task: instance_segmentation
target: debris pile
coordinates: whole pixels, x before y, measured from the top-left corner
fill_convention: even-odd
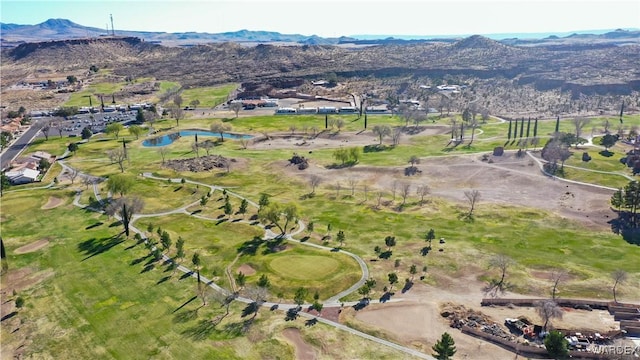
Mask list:
[[[488,316],[481,312],[471,309],[467,309],[465,306],[448,303],[442,307],[441,315],[450,321],[450,326],[459,329],[465,326],[478,329],[489,334],[508,340],[513,340],[514,336],[504,329],[502,326],[495,322]]]
[[[210,156],[196,157],[197,158],[168,160],[165,162],[164,166],[179,172],[187,171],[196,172],[208,171],[217,168],[226,168],[231,164],[229,163],[235,161],[232,159],[228,159],[219,155],[208,155]]]

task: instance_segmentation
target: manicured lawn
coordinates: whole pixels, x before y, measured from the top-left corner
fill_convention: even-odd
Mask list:
[[[181,94],[185,105],[190,105],[190,101],[196,100],[200,101],[198,107],[208,108],[212,108],[226,101],[230,93],[238,87],[238,84],[226,84],[226,85],[207,87],[203,87],[184,89]]]

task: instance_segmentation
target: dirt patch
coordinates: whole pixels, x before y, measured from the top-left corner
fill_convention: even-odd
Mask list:
[[[64,200],[60,198],[54,197],[49,197],[49,198],[46,204],[41,207],[41,209],[48,210],[46,209],[51,209],[55,208],[64,204]]]
[[[49,269],[34,273],[32,269],[28,268],[19,268],[21,269],[9,270],[7,274],[3,275],[2,281],[0,285],[0,297],[5,301],[14,291],[18,293],[35,285],[54,275],[54,270]]]
[[[242,273],[246,276],[250,276],[255,274],[256,272],[256,270],[251,267],[251,266],[247,264],[243,264],[238,268],[238,272],[241,273]]]
[[[303,340],[299,329],[295,328],[287,328],[283,330],[283,336],[294,345],[295,349],[295,358],[298,360],[314,360],[317,358],[313,348]]]
[[[27,253],[34,252],[48,245],[49,241],[48,239],[42,239],[37,241],[36,241],[18,248],[14,250],[14,254],[23,254]]]

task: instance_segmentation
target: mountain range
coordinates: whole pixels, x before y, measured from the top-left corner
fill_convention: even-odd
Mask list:
[[[279,43],[309,45],[332,45],[345,44],[364,45],[397,44],[428,42],[437,42],[452,43],[459,40],[462,36],[434,37],[415,36],[415,37],[381,35],[377,37],[372,35],[331,37],[327,38],[314,35],[284,34],[276,32],[243,30],[219,33],[183,32],[178,33],[114,30],[116,36],[136,37],[148,42],[172,46],[190,46],[206,43],[229,42],[255,44],[262,43]],[[27,42],[34,42],[80,38],[106,37],[112,34],[106,29],[83,26],[66,19],[50,19],[42,23],[34,25],[25,25],[0,23],[1,42],[3,47],[12,47]],[[603,43],[619,45],[640,44],[640,30],[629,30],[618,29],[611,31],[595,31],[591,33],[573,33],[563,37],[552,35],[543,38],[523,37],[514,37],[498,40],[504,44],[529,46],[544,45],[562,45],[580,43]]]

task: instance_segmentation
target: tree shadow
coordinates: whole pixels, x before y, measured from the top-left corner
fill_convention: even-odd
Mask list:
[[[201,341],[207,339],[215,330],[215,324],[211,320],[207,319],[202,319],[194,326],[186,329],[180,333],[184,336],[189,338],[195,341]]]
[[[624,240],[629,243],[640,246],[640,228],[634,226],[632,215],[633,215],[626,211],[619,211],[617,218],[613,219],[608,222],[611,226],[611,231],[617,234],[621,235]]]
[[[306,321],[305,322],[305,326],[310,327],[316,325],[318,322],[317,318],[312,318],[314,319],[310,319]]]
[[[152,263],[147,265],[141,270],[140,274],[145,273],[150,271],[154,269],[155,267],[156,266]]]
[[[176,313],[172,319],[173,323],[185,323],[194,320],[198,317],[198,309],[193,309],[195,310],[187,310],[180,312]]]
[[[253,302],[248,304],[247,305],[242,311],[241,316],[243,318],[253,314],[257,313],[259,309],[259,305],[257,302]]]
[[[310,238],[310,236],[306,236],[302,237],[299,241],[302,243],[303,243],[309,240]]]
[[[157,281],[156,285],[159,285],[167,281],[171,278],[171,275],[166,275],[168,276],[165,276]]]
[[[141,263],[151,256],[151,254],[147,254],[139,258],[132,260],[130,263],[131,266],[136,265]]]
[[[89,230],[95,228],[104,224],[103,222],[99,222],[95,223],[86,227],[85,230]]]
[[[368,306],[370,302],[369,299],[365,298],[364,298],[359,301],[359,302],[352,306],[354,310],[358,311],[363,309],[367,306]]]
[[[193,297],[186,301],[181,305],[172,312],[175,313],[180,310],[187,305],[197,299],[197,296],[193,296]]]
[[[414,284],[413,281],[407,281],[401,291],[403,294],[410,290]]]
[[[297,308],[291,308],[286,312],[285,321],[293,321],[297,319],[299,315],[299,307]]]
[[[239,246],[237,250],[237,252],[242,254],[245,255],[256,255],[258,248],[266,241],[261,238],[257,236],[250,240],[246,241]]]
[[[180,276],[179,280],[182,280],[190,277],[195,273],[192,271],[190,271],[185,273],[181,276]]]
[[[3,316],[0,320],[0,322],[10,319],[17,315],[19,313],[16,311],[14,311],[10,313]]]
[[[88,256],[81,260],[83,261],[92,258],[92,257],[103,253],[109,250],[113,247],[125,241],[119,234],[115,236],[102,238],[100,239],[92,238],[79,243],[77,246],[78,250]]]
[[[599,152],[600,155],[604,157],[611,157],[615,154],[614,153],[608,150],[603,150]]]
[[[383,252],[379,254],[379,258],[382,259],[389,259],[392,255],[392,251],[388,250],[388,251]]]
[[[115,227],[121,226],[122,224],[123,223],[119,220],[114,222],[109,225],[110,228]]]
[[[393,294],[394,293],[390,293],[392,292],[387,291],[379,298],[380,303],[385,303],[390,300]]]
[[[199,209],[195,210],[190,213],[191,215],[195,215],[201,213],[202,211],[202,209]]]
[[[422,256],[424,256],[428,255],[428,254],[431,250],[431,246],[426,246],[422,248],[420,252]]]
[[[228,219],[226,218],[222,218],[218,220],[215,224],[215,225],[219,225],[223,223],[228,221]]]

